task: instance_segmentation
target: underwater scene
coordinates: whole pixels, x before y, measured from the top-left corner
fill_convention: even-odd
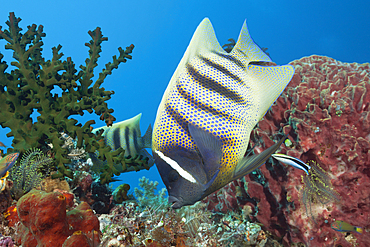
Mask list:
[[[340,1],[334,4],[328,1],[293,2],[287,1],[147,1],[25,1],[18,0],[1,3],[0,13],[0,247],[183,247],[187,246],[234,247],[250,246],[261,247],[370,247],[370,22],[367,17],[370,4],[366,1]]]

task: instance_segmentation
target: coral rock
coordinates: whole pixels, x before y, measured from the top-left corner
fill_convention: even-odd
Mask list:
[[[10,205],[11,205],[13,200],[11,196],[11,190],[10,190],[12,183],[12,182],[8,180],[4,182],[6,183],[5,188],[3,191],[0,191],[0,214],[5,212]]]
[[[81,231],[75,231],[71,236],[67,238],[62,247],[76,247],[74,246],[82,247],[86,247],[99,246],[98,235],[96,231],[96,238],[94,235],[95,242],[93,243],[92,241],[93,237],[88,237],[87,234],[86,234]]]
[[[81,203],[78,207],[66,213],[66,199],[61,193],[57,192],[45,193],[47,192],[36,190],[32,190],[17,202],[18,213],[21,223],[17,241],[18,244],[22,244],[22,246],[36,246],[37,244],[41,246],[62,246],[66,239],[74,233],[72,232],[79,231],[86,233],[93,231],[91,230],[99,231],[99,222],[87,203]],[[100,233],[95,235],[99,236]]]
[[[8,226],[10,227],[14,227],[19,221],[18,213],[17,210],[16,205],[12,205],[14,206],[10,206],[4,214],[5,218],[8,222]]]

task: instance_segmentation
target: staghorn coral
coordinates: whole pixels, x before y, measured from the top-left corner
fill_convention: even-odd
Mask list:
[[[43,30],[43,26],[31,25],[23,35],[19,26],[20,18],[16,18],[12,11],[6,23],[10,29],[6,30],[0,29],[0,38],[8,41],[4,48],[13,50],[14,61],[10,64],[16,68],[6,73],[8,66],[0,52],[0,125],[4,128],[8,127],[12,130],[6,136],[13,137],[12,148],[8,148],[8,152],[16,151],[24,152],[30,148],[44,148],[48,143],[52,143],[55,160],[58,171],[53,177],[66,176],[72,178],[73,172],[64,165],[70,162],[66,149],[62,148],[64,142],[59,137],[59,133],[63,132],[74,139],[77,137],[77,148],[81,148],[84,143],[86,152],[91,153],[98,149],[99,159],[108,161],[102,172],[102,183],[110,182],[113,174],[120,175],[114,164],[117,163],[123,166],[123,172],[127,169],[124,162],[122,149],[110,152],[110,148],[98,141],[103,137],[91,133],[90,125],[96,123],[92,120],[86,122],[83,126],[70,116],[77,115],[83,115],[85,111],[95,113],[110,126],[115,119],[111,114],[113,110],[108,108],[106,101],[110,99],[114,91],[106,91],[101,86],[107,76],[122,63],[132,58],[130,54],[135,46],[131,45],[124,50],[119,48],[120,57],[113,56],[113,63],[108,62],[94,83],[92,79],[101,49],[101,43],[108,40],[102,34],[100,28],[88,32],[92,40],[85,45],[89,48],[89,56],[86,60],[86,66],[80,66],[80,70],[75,69],[75,65],[70,57],[62,61],[61,45],[52,48],[52,60],[45,60],[42,56],[42,38],[46,36]],[[34,110],[40,114],[37,118],[37,122],[33,122],[31,116]],[[55,88],[59,88],[63,91],[60,95],[50,92]]]

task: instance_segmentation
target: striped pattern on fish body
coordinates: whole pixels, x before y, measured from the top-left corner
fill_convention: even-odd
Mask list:
[[[192,39],[165,92],[158,110],[153,133],[152,147],[157,166],[171,197],[171,190],[166,173],[170,172],[162,160],[166,160],[175,165],[169,165],[180,170],[180,175],[191,176],[190,180],[208,187],[202,188],[203,192],[193,193],[203,197],[222,187],[231,181],[244,175],[249,171],[245,165],[240,163],[248,146],[251,131],[288,84],[294,72],[294,68],[290,65],[284,66],[263,67],[251,64],[252,60],[270,62],[270,58],[251,40],[245,22],[237,42],[231,53],[225,52],[219,44],[216,38],[210,21],[206,18],[199,25]],[[197,160],[196,153],[201,156],[202,164],[197,165],[181,164],[177,161],[173,162],[171,155],[178,156],[179,149],[185,157],[193,157]],[[183,189],[191,190],[191,183]],[[251,166],[251,170],[256,168]]]
[[[116,123],[109,127],[105,126],[95,129],[91,132],[96,133],[103,129],[104,131],[102,135],[104,139],[105,144],[107,145],[114,151],[121,147],[125,150],[124,156],[126,157],[130,156],[134,158],[138,155],[142,155],[144,158],[148,158],[147,166],[150,167],[154,164],[154,159],[148,152],[145,148],[151,148],[152,132],[152,128],[150,124],[144,136],[141,137],[140,125],[141,113],[136,116],[130,119]],[[99,152],[95,150],[95,153],[90,156],[94,164],[95,170],[99,171],[108,162],[102,161],[97,158],[99,156]],[[120,172],[137,171],[137,167],[133,166],[127,166],[124,171],[120,165],[115,168]]]
[[[93,134],[103,129],[104,131],[102,135],[104,138],[104,142],[114,151],[120,147],[122,147],[125,151],[125,157],[129,156],[134,157],[138,154],[140,154],[140,151],[145,148],[151,148],[152,129],[150,124],[144,136],[141,137],[140,125],[141,113],[136,116],[130,119],[116,123],[109,127],[105,126],[93,130]]]

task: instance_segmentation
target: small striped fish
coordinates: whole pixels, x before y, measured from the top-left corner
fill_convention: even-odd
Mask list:
[[[162,100],[158,109],[153,133],[152,148],[157,167],[169,193],[169,200],[173,208],[179,208],[184,205],[190,205],[201,199],[232,181],[249,173],[263,164],[276,150],[284,140],[284,138],[261,154],[244,157],[249,141],[250,132],[282,92],[291,79],[294,73],[294,69],[292,65],[278,66],[257,66],[257,62],[271,62],[270,58],[253,42],[244,23],[235,47],[228,53],[222,49],[216,38],[211,22],[206,18],[199,25],[163,96]]]
[[[105,144],[109,146],[114,151],[120,147],[122,147],[125,151],[124,156],[126,157],[130,156],[135,158],[138,154],[149,158],[148,165],[149,167],[153,165],[154,161],[152,157],[144,148],[151,148],[152,130],[150,124],[144,136],[141,137],[140,125],[141,113],[136,116],[130,119],[116,123],[109,127],[105,126],[95,129],[91,132],[96,133],[103,129],[104,131],[102,135],[104,139]],[[97,151],[95,154],[96,157],[92,157],[94,164],[99,162],[96,158],[100,154]],[[127,171],[131,171],[129,166]]]

